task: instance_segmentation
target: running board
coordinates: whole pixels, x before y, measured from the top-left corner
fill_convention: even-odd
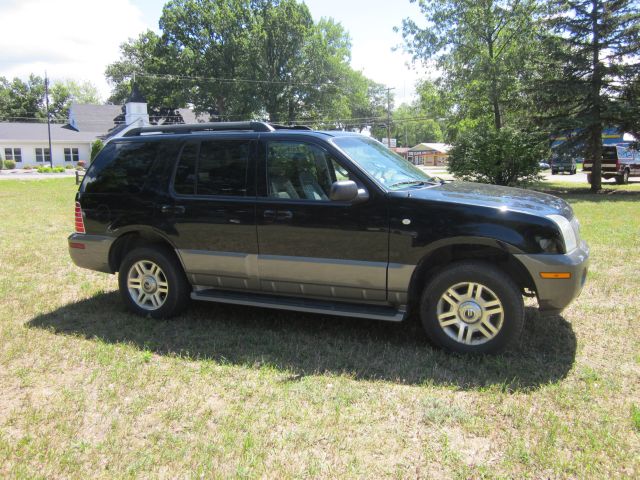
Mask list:
[[[369,305],[306,299],[295,297],[289,297],[250,293],[225,291],[213,289],[192,291],[191,298],[195,300],[268,308],[340,316],[399,322],[405,319],[406,313],[403,308],[397,309],[385,306]]]

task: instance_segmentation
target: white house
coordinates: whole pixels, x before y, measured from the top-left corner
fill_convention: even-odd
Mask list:
[[[135,85],[125,105],[106,105],[72,104],[69,113],[69,120],[67,124],[51,124],[51,137],[53,166],[75,165],[81,160],[87,163],[90,159],[91,143],[97,139],[106,140],[120,136],[130,129],[159,122],[150,122],[146,102]],[[26,123],[0,122],[0,157],[4,160],[15,160],[17,169],[26,166],[37,166],[49,163],[50,159],[47,127],[47,123]],[[190,109],[178,109],[177,111],[184,123],[195,123],[207,120],[202,117],[198,117]]]
[[[0,154],[4,160],[15,160],[17,169],[28,165],[33,166],[48,164],[50,159],[47,127],[46,123],[0,123]],[[51,142],[54,165],[77,164],[78,160],[89,161],[91,144],[98,136],[95,132],[78,132],[65,125],[51,124]]]

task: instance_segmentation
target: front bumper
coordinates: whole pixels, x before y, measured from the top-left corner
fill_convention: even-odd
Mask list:
[[[582,240],[580,246],[567,254],[516,254],[515,256],[529,272],[534,281],[540,310],[548,312],[560,312],[574,300],[578,297],[584,285],[587,276],[589,260],[589,246]],[[543,272],[568,272],[572,275],[567,279],[547,279],[540,277]]]
[[[74,233],[68,237],[69,251],[72,260],[77,266],[88,269],[108,273],[113,273],[109,266],[109,252],[114,239],[108,236],[92,235]]]

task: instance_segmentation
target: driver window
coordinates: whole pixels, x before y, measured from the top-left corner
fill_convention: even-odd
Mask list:
[[[314,145],[297,142],[269,142],[267,150],[267,172],[268,196],[273,198],[311,200],[318,201],[329,201],[330,187],[338,179],[348,179],[349,174],[336,163],[327,152]]]

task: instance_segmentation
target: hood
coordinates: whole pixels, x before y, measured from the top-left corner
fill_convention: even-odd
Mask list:
[[[416,198],[432,201],[490,207],[542,216],[551,215],[561,215],[570,220],[573,216],[573,212],[569,204],[562,199],[551,195],[523,189],[476,183],[455,181],[432,187],[412,188],[390,193],[390,196],[398,196]]]

